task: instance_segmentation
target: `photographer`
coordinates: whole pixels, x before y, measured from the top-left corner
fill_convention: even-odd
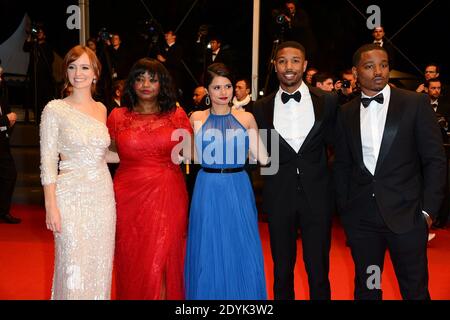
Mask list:
[[[308,58],[309,63],[314,62],[317,49],[316,41],[312,30],[309,17],[306,11],[298,5],[297,1],[292,0],[290,1],[286,1],[283,10],[282,8],[274,18],[280,29],[277,33],[281,41],[296,41],[308,48]]]
[[[55,81],[53,77],[53,71],[52,66],[54,58],[53,51],[51,47],[46,40],[46,35],[43,25],[39,23],[32,23],[30,30],[27,31],[27,38],[23,46],[23,51],[30,53],[30,56],[28,70],[28,75],[31,97],[30,95],[29,100],[34,107],[36,123],[40,123],[40,117],[43,109],[47,102],[54,98],[55,94]]]
[[[10,212],[12,198],[17,175],[15,164],[10,151],[9,139],[9,135],[17,119],[17,115],[9,109],[6,91],[6,86],[2,78],[2,69],[0,65],[0,221],[10,224],[17,224],[21,222],[21,219],[12,216]]]
[[[183,74],[184,68],[182,63],[183,55],[183,49],[176,41],[177,37],[173,30],[169,30],[164,33],[165,42],[159,53],[156,56],[157,60],[164,64],[167,69],[171,75],[174,81],[175,86],[177,90],[178,98],[183,96],[184,87]]]
[[[440,78],[433,78],[426,81],[425,86],[427,90],[427,93],[430,98],[430,102],[431,106],[435,112],[439,126],[440,126],[444,141],[444,143],[448,143],[448,137],[447,133],[449,129],[450,113],[450,105],[449,101],[442,97],[442,84]]]
[[[122,45],[122,41],[118,33],[112,33],[111,38],[111,45],[109,46],[111,61],[113,71],[112,76],[114,80],[116,79],[121,80],[126,78],[131,67],[130,58],[129,54],[126,48]]]
[[[360,91],[356,84],[356,79],[353,74],[351,69],[348,69],[341,72],[339,80],[335,81],[334,88],[338,96],[338,103],[340,106],[348,102],[360,94]]]
[[[97,83],[96,89],[95,100],[101,101],[104,104],[108,106],[111,105],[113,74],[114,73],[110,51],[111,41],[112,34],[109,33],[106,28],[101,28],[98,34],[96,42],[96,54],[100,62],[102,67],[100,76]]]
[[[425,86],[428,95],[430,99],[430,104],[434,111],[436,115],[437,121],[441,130],[442,135],[444,143],[449,143],[448,135],[450,118],[450,102],[448,98],[442,95],[442,84],[440,78],[430,78],[425,82]],[[437,217],[432,226],[435,228],[445,228],[447,224],[450,212],[449,185],[447,180],[446,187],[446,196],[442,205],[440,209]]]

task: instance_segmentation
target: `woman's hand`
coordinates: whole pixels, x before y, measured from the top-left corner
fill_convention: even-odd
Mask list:
[[[61,217],[59,209],[55,206],[50,208],[46,210],[46,223],[47,229],[48,229],[54,232],[60,233],[61,231]]]

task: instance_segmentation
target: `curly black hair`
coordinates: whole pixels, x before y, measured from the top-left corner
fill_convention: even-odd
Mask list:
[[[158,97],[159,110],[161,113],[170,112],[176,108],[176,92],[172,78],[170,74],[163,64],[158,61],[159,60],[148,58],[142,58],[134,64],[130,71],[125,85],[123,99],[124,104],[131,112],[138,102],[138,98],[134,89],[134,85],[138,77],[147,72],[152,77],[157,75],[160,85],[160,91]]]

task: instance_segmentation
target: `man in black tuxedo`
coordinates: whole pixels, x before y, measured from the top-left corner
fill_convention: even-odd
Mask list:
[[[40,123],[41,114],[46,104],[55,97],[55,80],[53,76],[53,67],[54,55],[52,47],[47,41],[44,25],[38,23],[38,24],[32,27],[23,45],[23,51],[30,53],[29,63],[27,72],[28,74],[30,93],[29,99],[30,103],[34,108],[36,123]]]
[[[387,52],[389,57],[390,62],[389,60],[390,69],[394,69],[394,63],[395,51],[394,47],[391,42],[387,39],[386,40],[384,28],[383,26],[378,26],[373,29],[372,33],[373,41],[374,44],[378,44],[379,46],[384,48]]]
[[[279,90],[254,103],[253,110],[259,129],[271,130],[277,139],[268,139],[267,148],[271,155],[271,163],[280,162],[277,174],[264,176],[263,209],[268,215],[271,248],[274,265],[274,299],[294,299],[294,270],[297,248],[297,231],[300,227],[303,250],[303,258],[307,272],[311,299],[330,299],[330,284],[328,278],[332,207],[332,187],[328,172],[326,144],[332,142],[337,106],[337,96],[323,91],[317,88],[310,88],[301,80],[307,65],[304,47],[297,42],[289,41],[280,44],[276,51],[274,65],[280,85]],[[275,159],[274,150],[275,143],[279,143],[279,159]]]
[[[165,34],[165,43],[161,51],[156,57],[168,70],[172,77],[178,94],[178,98],[182,98],[184,89],[183,73],[184,69],[183,64],[183,48],[176,41],[177,37],[174,31],[168,30]]]
[[[430,99],[430,103],[438,118],[438,123],[440,124],[444,139],[444,143],[448,141],[447,133],[449,129],[450,117],[450,102],[448,97],[442,95],[442,83],[440,78],[432,78],[427,80],[425,84],[425,88],[427,89],[427,93]]]
[[[335,178],[338,206],[355,266],[355,299],[369,300],[382,298],[381,281],[385,252],[389,250],[403,299],[429,299],[427,256],[426,250],[428,230],[443,201],[446,172],[446,160],[439,128],[427,96],[388,86],[389,74],[388,54],[385,49],[375,44],[367,44],[358,49],[353,58],[353,71],[362,90],[361,95],[343,106],[339,111],[336,131]]]
[[[13,158],[10,152],[9,139],[9,133],[17,118],[16,114],[10,111],[7,102],[6,96],[2,79],[0,73],[0,221],[12,224],[16,224],[21,222],[20,218],[13,217],[10,213],[11,202],[17,175]]]
[[[426,81],[425,86],[428,95],[430,99],[431,106],[436,115],[443,139],[443,143],[449,143],[449,138],[448,136],[450,120],[450,102],[448,96],[442,95],[442,84],[440,78],[432,78]],[[445,192],[445,197],[442,205],[432,226],[436,228],[445,228],[450,212],[449,185],[447,180]],[[449,153],[447,149],[447,157]]]
[[[211,48],[206,57],[206,67],[213,63],[217,63],[219,62],[224,63],[228,67],[232,69],[234,68],[233,57],[231,51],[227,48],[223,46],[221,38],[217,36],[212,36],[209,43]]]

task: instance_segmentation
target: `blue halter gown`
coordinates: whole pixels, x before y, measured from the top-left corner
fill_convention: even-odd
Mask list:
[[[196,179],[190,211],[187,250],[185,265],[185,286],[187,299],[256,300],[267,298],[262,250],[258,229],[257,212],[253,191],[246,171],[231,173],[208,173],[201,169]],[[197,154],[202,156],[201,163],[203,168],[239,168],[244,166],[249,147],[249,138],[246,130],[231,113],[224,115],[211,114],[195,137]]]

